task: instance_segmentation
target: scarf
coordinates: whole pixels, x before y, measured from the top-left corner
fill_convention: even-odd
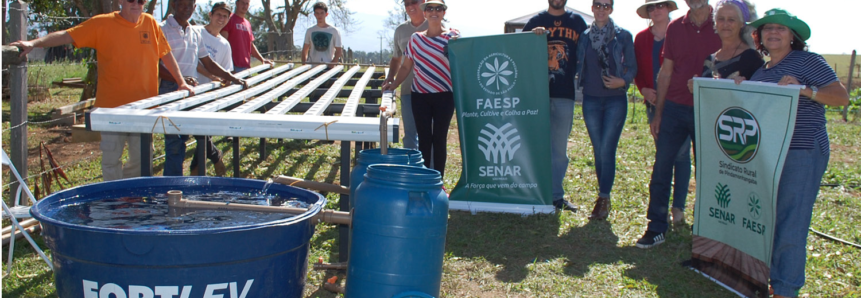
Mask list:
[[[615,29],[614,23],[611,18],[603,28],[599,28],[595,22],[592,23],[589,34],[589,38],[591,42],[592,47],[597,53],[602,70],[601,72],[603,76],[610,76],[610,60],[611,54],[608,45],[614,37]]]

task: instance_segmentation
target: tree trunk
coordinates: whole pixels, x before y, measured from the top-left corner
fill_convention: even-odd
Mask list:
[[[154,13],[155,8],[158,1],[154,0],[150,0],[150,1],[147,6],[146,11],[147,13],[152,14]]]

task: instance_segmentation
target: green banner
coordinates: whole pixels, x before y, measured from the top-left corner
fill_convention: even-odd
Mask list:
[[[732,80],[694,79],[694,110],[696,122],[696,177],[697,181],[694,234],[725,244],[762,262],[765,267],[770,266],[775,216],[774,212],[778,186],[785,158],[794,129],[799,89],[767,83],[747,82],[737,86]],[[694,248],[695,257],[707,250],[698,251]],[[728,259],[724,263],[734,262]]]
[[[547,37],[530,33],[487,36],[460,38],[449,43],[448,53],[451,69],[462,159],[462,170],[459,182],[451,192],[449,208],[459,210],[522,213],[544,213],[553,212],[550,184],[549,115],[549,97],[547,69]]]

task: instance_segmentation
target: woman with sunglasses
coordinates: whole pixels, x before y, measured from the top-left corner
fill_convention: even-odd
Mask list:
[[[721,49],[707,57],[704,63],[702,77],[708,77],[732,79],[739,81],[750,78],[753,74],[764,62],[760,54],[753,47],[752,28],[746,24],[751,20],[751,14],[748,3],[744,0],[721,0],[716,3],[714,11],[715,29],[721,40]],[[688,81],[688,89],[693,91],[693,79]]]
[[[636,35],[634,45],[638,68],[638,72],[634,81],[643,97],[646,107],[648,123],[652,123],[655,113],[655,105],[657,97],[656,89],[658,73],[663,62],[663,50],[664,40],[670,20],[669,13],[678,9],[677,4],[671,0],[647,0],[637,10],[637,14],[642,18],[650,20],[651,25]],[[673,185],[673,205],[671,211],[673,224],[684,224],[684,215],[691,171],[691,142],[688,138],[676,156],[673,167],[674,180]]]
[[[412,35],[404,54],[406,58],[395,76],[394,82],[384,87],[384,90],[394,90],[405,80],[410,73],[414,71],[414,79],[411,87],[412,95],[412,107],[419,144],[419,149],[424,157],[425,167],[437,170],[444,176],[447,153],[447,134],[454,111],[454,105],[450,69],[446,51],[449,40],[459,37],[459,33],[456,29],[445,28],[442,23],[447,7],[443,0],[433,0],[421,4],[429,28],[425,31],[417,32]]]
[[[616,151],[627,113],[627,89],[637,72],[637,67],[632,36],[629,31],[615,25],[610,15],[613,11],[613,0],[594,0],[592,10],[595,19],[591,26],[583,33],[578,44],[577,82],[583,89],[583,110],[584,120],[593,148],[599,191],[593,210],[589,218],[593,220],[602,220],[608,217],[610,209],[610,193],[615,179]]]
[[[786,85],[800,85],[805,87],[800,90],[794,131],[778,186],[770,277],[775,297],[796,297],[805,281],[806,243],[814,205],[830,155],[828,135],[826,129],[825,106],[845,106],[849,101],[847,90],[822,56],[807,51],[805,42],[812,34],[806,23],[782,9],[773,9],[766,12],[764,17],[750,24],[755,30],[754,39],[757,49],[771,59],[752,74],[751,80]]]

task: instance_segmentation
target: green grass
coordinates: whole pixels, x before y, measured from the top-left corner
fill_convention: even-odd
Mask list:
[[[442,285],[442,297],[727,297],[732,294],[703,277],[679,265],[690,257],[691,234],[689,226],[676,227],[669,233],[667,243],[649,250],[636,249],[633,244],[642,234],[646,226],[645,210],[648,203],[648,186],[654,154],[654,146],[641,104],[631,104],[629,114],[617,154],[617,174],[613,194],[612,211],[607,221],[593,222],[586,218],[597,194],[597,183],[593,167],[592,151],[579,107],[576,111],[573,132],[569,139],[569,155],[571,160],[563,186],[573,202],[581,206],[581,212],[522,217],[518,215],[454,212],[450,213]],[[822,187],[814,209],[812,228],[860,244],[861,234],[857,228],[861,218],[861,137],[861,124],[838,122],[839,115],[830,112],[828,126],[832,147],[831,161],[822,183],[834,186]],[[260,159],[257,139],[246,138],[242,140],[242,173],[244,177],[264,179],[277,175],[286,175],[319,181],[339,182],[339,145],[316,141],[290,140],[269,140],[267,157]],[[814,297],[861,297],[861,253],[858,249],[810,234],[808,246],[807,283],[802,292]],[[13,272],[2,280],[2,295],[9,297],[55,297],[51,273],[25,241],[17,241]],[[320,258],[328,262],[338,260],[337,227],[319,224],[311,242],[310,263]],[[99,166],[100,154],[96,151],[85,154],[78,160],[63,165],[72,180],[78,185],[101,181]],[[450,143],[445,187],[452,190],[459,178],[461,158],[458,143]],[[339,297],[319,287],[333,272],[311,271],[307,275],[306,297]],[[233,172],[229,162],[232,153],[230,143],[216,136],[216,145],[224,151],[229,174]],[[686,217],[691,222],[694,203],[692,186],[687,205]],[[156,134],[156,156],[163,154],[163,139]],[[338,196],[326,193],[330,209],[337,206]],[[156,173],[160,174],[163,158],[154,163]],[[452,121],[451,133],[456,135],[456,122]],[[4,144],[8,139],[8,132],[3,132]]]

